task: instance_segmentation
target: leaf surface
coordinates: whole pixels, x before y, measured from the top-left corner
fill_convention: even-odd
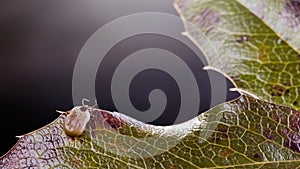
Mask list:
[[[241,4],[245,6],[249,9],[279,35],[288,43],[293,47],[299,52],[300,48],[300,42],[298,38],[296,38],[300,36],[300,2],[297,0],[266,0],[262,1],[252,0],[238,0]]]
[[[0,168],[23,168],[27,167],[44,168],[165,168],[220,168],[224,167],[233,168],[295,168],[300,165],[300,141],[299,128],[300,112],[284,106],[280,106],[259,100],[244,95],[236,100],[222,104],[191,120],[178,126],[161,127],[145,124],[120,114],[97,109],[90,110],[92,117],[84,134],[79,137],[74,138],[67,136],[64,132],[62,124],[66,116],[62,115],[52,123],[21,138],[15,146],[4,156],[0,160]]]
[[[300,106],[299,88],[300,82],[300,66],[299,61],[300,57],[298,49],[299,47],[299,30],[297,26],[293,32],[289,25],[289,21],[285,19],[284,14],[290,12],[290,15],[297,15],[296,19],[292,21],[298,23],[299,4],[281,0],[276,1],[232,0],[225,1],[205,0],[176,0],[175,6],[183,19],[185,23],[186,31],[185,35],[192,39],[204,52],[210,64],[210,66],[224,73],[232,79],[238,89],[255,96],[260,99],[279,104],[284,104],[299,110]],[[277,11],[281,11],[281,15],[274,15]],[[289,7],[286,6],[288,2]]]

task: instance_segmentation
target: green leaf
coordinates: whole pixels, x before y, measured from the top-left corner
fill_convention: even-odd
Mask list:
[[[300,28],[299,30],[300,22],[300,2],[297,0],[268,0],[261,1],[253,0],[238,0],[241,4],[245,6],[253,12],[257,16],[262,20],[282,38],[299,52],[300,48],[300,42],[298,38],[296,38],[300,36]]]
[[[185,23],[186,29],[185,35],[192,39],[204,52],[209,62],[211,69],[215,69],[226,74],[235,83],[237,90],[243,91],[264,100],[279,104],[284,104],[299,110],[300,106],[299,85],[300,87],[300,69],[299,62],[300,56],[298,51],[300,44],[298,39],[300,30],[298,25],[299,23],[299,4],[292,0],[276,0],[269,4],[270,0],[265,1],[227,0],[222,0],[218,1],[212,0],[176,0],[175,6],[183,19]],[[292,20],[285,20],[286,13],[297,16]],[[292,28],[288,25],[291,21],[297,25]],[[281,15],[275,13],[281,11]]]
[[[163,127],[148,125],[120,114],[97,109],[91,109],[91,119],[83,135],[73,138],[66,135],[63,129],[63,122],[66,116],[62,115],[52,123],[31,133],[24,135],[12,149],[0,159],[0,167],[9,169],[30,167],[41,168],[154,168],[221,168],[225,167],[234,168],[294,168],[300,165],[300,129],[299,124],[300,112],[284,106],[280,106],[259,100],[244,95],[236,100],[220,105],[201,115],[185,123],[173,126]]]

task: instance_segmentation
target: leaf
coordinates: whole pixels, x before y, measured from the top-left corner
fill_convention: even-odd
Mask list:
[[[299,30],[300,22],[300,2],[297,0],[282,0],[278,1],[270,0],[259,1],[255,0],[237,0],[242,4],[248,8],[257,16],[261,19],[272,29],[284,39],[288,43],[293,47],[299,52],[300,48],[300,42],[298,38],[295,38],[300,36],[300,28]]]
[[[300,129],[299,124],[300,112],[284,106],[280,106],[255,99],[249,96],[244,95],[233,101],[222,104],[195,118],[185,123],[173,126],[162,127],[145,124],[118,113],[95,109],[90,110],[91,118],[83,135],[73,138],[65,135],[62,124],[66,116],[62,115],[52,123],[40,129],[23,136],[9,152],[0,158],[0,167],[5,169],[30,167],[35,168],[138,168],[197,168],[201,167],[212,168],[294,168],[300,165]]]
[[[300,81],[299,50],[300,44],[298,39],[300,30],[298,26],[299,20],[299,3],[292,0],[283,0],[273,1],[269,0],[265,1],[228,0],[224,1],[206,0],[177,0],[175,5],[180,15],[185,23],[186,31],[184,34],[197,43],[204,52],[210,64],[208,68],[215,69],[226,74],[235,84],[239,91],[243,91],[263,100],[269,101],[274,103],[287,105],[296,109],[300,110],[300,99],[299,92]],[[292,20],[285,20],[286,13],[297,16]],[[290,21],[298,25],[292,28],[289,25]],[[281,10],[281,15],[275,13]],[[285,6],[289,3],[289,7]]]

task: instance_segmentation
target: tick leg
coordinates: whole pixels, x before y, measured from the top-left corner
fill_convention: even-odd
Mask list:
[[[85,106],[86,106],[85,102],[89,102],[91,101],[85,98],[83,98],[82,101],[82,105]]]
[[[95,108],[98,104],[97,105],[97,100],[95,100],[95,105],[92,106],[92,108]]]
[[[61,114],[66,114],[68,112],[64,112],[62,111],[57,110],[55,111]]]

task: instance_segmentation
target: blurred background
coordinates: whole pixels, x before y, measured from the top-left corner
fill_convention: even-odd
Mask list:
[[[90,36],[100,28],[111,21],[120,17],[130,14],[141,12],[160,12],[178,15],[173,6],[173,1],[169,0],[165,1],[157,0],[123,0],[122,3],[111,0],[28,0],[2,0],[0,3],[0,73],[1,77],[0,86],[0,104],[2,108],[0,122],[0,126],[3,130],[0,142],[0,156],[6,152],[16,143],[17,139],[15,136],[22,135],[39,128],[51,122],[60,115],[54,110],[69,110],[74,107],[72,99],[72,76],[75,63],[81,49]],[[138,37],[127,39],[126,48],[118,46],[115,47],[109,57],[126,54],[127,49],[133,51],[140,49],[142,46],[136,47],[139,44],[144,44],[144,47],[150,46],[164,39],[162,37],[150,36]],[[173,99],[165,112],[164,117],[157,120],[152,123],[158,125],[169,125],[173,123],[172,118],[165,118],[173,115],[169,113],[178,108],[178,98],[172,96]],[[101,95],[102,88],[101,81],[105,81],[105,78],[97,79],[96,84],[97,99],[100,108],[114,111],[115,107],[111,102],[107,101]],[[143,105],[143,99],[133,99],[141,97],[146,98],[147,94],[138,95],[144,91],[132,89],[131,97],[134,105],[139,109],[147,109],[148,104]],[[147,90],[151,84],[146,82],[137,76],[134,86],[144,85]],[[177,86],[168,83],[173,79],[162,81],[162,86],[169,86],[166,90],[171,90]],[[177,42],[169,39],[165,39],[165,45],[178,48]],[[230,100],[238,96],[238,93],[229,93],[227,100]],[[203,105],[200,112],[208,109],[210,105]],[[183,25],[179,25],[173,29],[183,30]],[[232,83],[228,82],[228,88],[232,87]],[[149,41],[142,43],[146,37]],[[209,83],[201,87],[209,87]],[[149,77],[155,75],[155,70]],[[209,93],[205,98],[210,98]],[[181,50],[189,50],[183,47]],[[215,76],[220,76],[217,72]],[[163,89],[167,87],[160,87]]]

